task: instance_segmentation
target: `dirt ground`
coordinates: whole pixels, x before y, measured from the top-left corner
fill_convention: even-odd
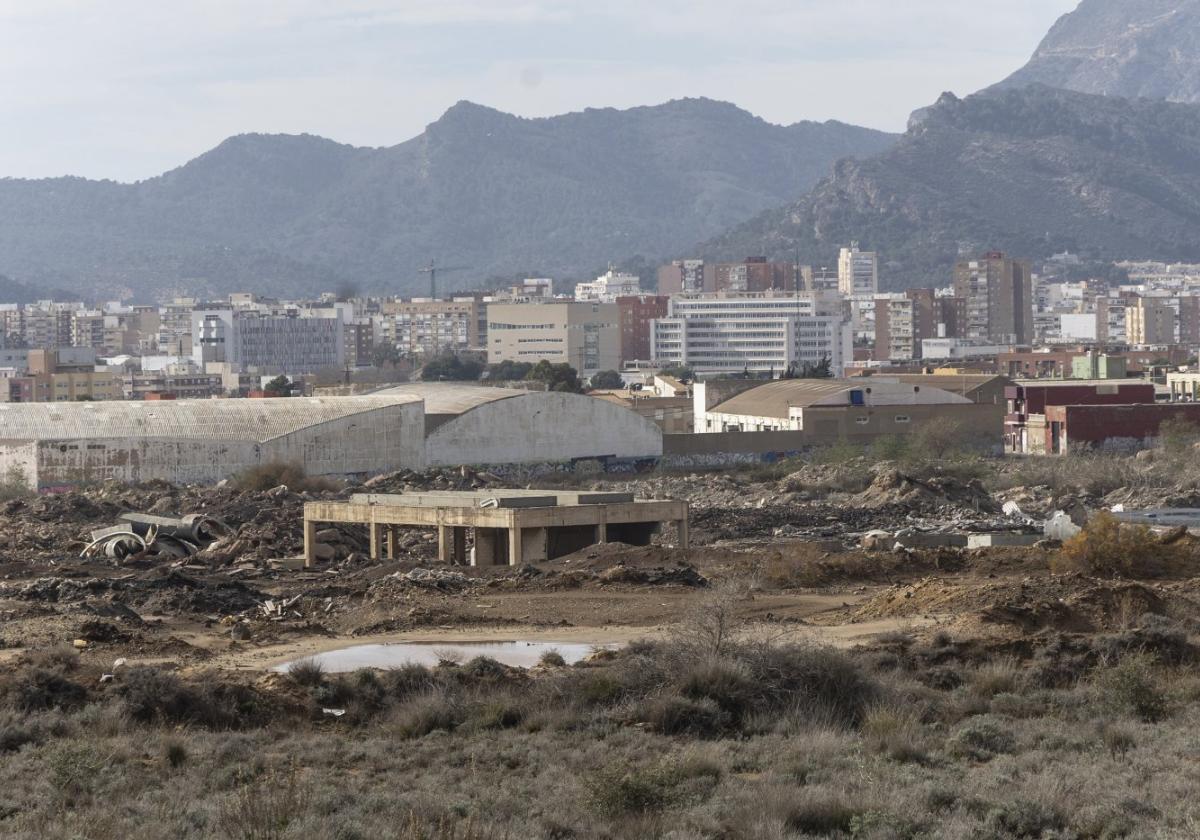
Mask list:
[[[1092,633],[1126,629],[1150,615],[1200,622],[1200,593],[1188,559],[1165,581],[1117,581],[1053,573],[1057,545],[977,551],[938,549],[860,548],[861,534],[883,528],[891,532],[1016,527],[999,512],[1001,495],[949,476],[916,479],[885,466],[857,482],[816,466],[780,479],[725,473],[596,482],[595,486],[632,489],[644,498],[684,497],[691,502],[695,545],[687,552],[663,543],[639,549],[617,544],[594,547],[550,563],[495,569],[438,567],[431,533],[405,532],[398,561],[372,562],[365,557],[365,535],[350,528],[323,531],[332,558],[314,570],[286,571],[271,562],[299,552],[302,503],[313,498],[336,498],[354,489],[295,492],[284,486],[258,492],[213,488],[103,486],[75,493],[5,502],[0,513],[0,663],[12,661],[28,650],[71,644],[86,663],[109,669],[114,662],[169,664],[186,671],[216,668],[251,672],[318,651],[372,642],[528,639],[609,643],[665,635],[709,602],[714,590],[734,590],[737,620],[770,634],[794,634],[842,645],[860,644],[894,631],[1007,641],[1044,633]],[[186,559],[136,555],[118,560],[78,557],[92,530],[110,525],[123,511],[202,512],[225,520],[233,535]],[[463,471],[387,477],[372,484],[376,490],[479,488],[496,479]],[[1025,506],[1039,503],[1037,491],[1021,491]]]

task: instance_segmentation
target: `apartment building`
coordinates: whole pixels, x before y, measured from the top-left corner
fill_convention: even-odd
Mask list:
[[[700,260],[690,259],[688,260],[678,260],[659,268],[657,280],[657,290],[659,295],[666,296],[677,294],[691,294],[715,291],[716,287],[715,265]]]
[[[623,366],[636,361],[644,361],[652,359],[651,350],[651,333],[653,321],[667,316],[670,297],[662,296],[640,295],[638,296],[625,296],[615,299],[618,310],[621,337],[620,354]]]
[[[670,300],[667,317],[654,321],[650,354],[661,365],[683,365],[706,375],[734,374],[742,372],[783,374],[789,367],[818,363],[828,357],[835,375],[840,376],[852,355],[851,329],[840,314],[828,314],[820,297],[808,294],[722,292],[717,294],[676,296]]]
[[[191,369],[169,369],[167,370],[130,372],[122,374],[120,381],[121,385],[121,397],[126,400],[142,400],[166,395],[178,399],[206,399],[224,392],[222,375],[216,374],[207,374]]]
[[[795,291],[797,284],[797,267],[791,263],[770,262],[764,257],[750,257],[740,263],[716,264],[714,272],[714,291],[744,292]]]
[[[856,241],[850,247],[841,249],[838,268],[838,287],[841,294],[847,297],[858,295],[876,295],[878,291],[878,253],[861,251]]]
[[[372,319],[374,342],[392,344],[405,354],[433,356],[445,352],[480,348],[484,346],[484,335],[481,331],[481,316],[486,310],[486,304],[473,297],[457,297],[452,300],[415,299],[411,301],[389,301],[382,304],[380,314]]]
[[[964,337],[970,340],[996,344],[1030,344],[1033,339],[1033,294],[1031,266],[1028,262],[1012,259],[999,252],[991,252],[978,259],[961,261],[955,266],[954,283],[954,295],[966,300],[966,321]]]
[[[912,289],[903,293],[876,297],[874,311],[875,360],[908,361],[923,358],[922,342],[926,339],[959,337],[959,326],[965,319],[966,300],[955,297],[938,297],[934,289]]]
[[[1176,339],[1175,323],[1176,319],[1176,312],[1164,298],[1139,297],[1129,303],[1126,312],[1126,334],[1129,344],[1139,346],[1166,344],[1174,344]]]
[[[556,364],[567,363],[583,377],[589,377],[603,370],[620,370],[621,342],[619,305],[594,302],[562,302],[522,303],[491,303],[488,307],[488,363],[495,364],[505,361],[536,363],[543,360]]]

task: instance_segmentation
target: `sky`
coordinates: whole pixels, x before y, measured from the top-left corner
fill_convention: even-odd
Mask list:
[[[900,132],[912,110],[931,103],[946,89],[964,96],[999,80],[1023,65],[1054,21],[1078,0],[451,0],[0,0],[0,177],[80,176],[130,181],[160,175],[241,132],[311,133],[358,146],[391,146],[417,135],[454,103],[464,99],[532,118],[595,107],[633,107],[694,95],[730,101],[773,123],[833,119]]]

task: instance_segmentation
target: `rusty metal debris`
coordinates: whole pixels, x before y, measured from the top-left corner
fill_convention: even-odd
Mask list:
[[[118,524],[91,532],[91,540],[80,555],[85,558],[104,557],[118,561],[137,556],[155,556],[176,559],[184,559],[197,554],[220,540],[233,535],[233,529],[217,518],[202,514],[190,514],[179,518],[138,513],[127,513],[120,516]]]

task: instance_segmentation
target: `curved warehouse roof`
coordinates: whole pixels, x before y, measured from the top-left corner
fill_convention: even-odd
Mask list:
[[[934,387],[880,381],[808,380],[795,379],[773,381],[740,393],[710,409],[711,413],[758,417],[789,418],[791,408],[849,405],[849,391],[870,391],[865,397],[867,405],[957,404],[970,403],[965,397]]]
[[[524,390],[451,383],[413,383],[380,390],[374,393],[381,396],[412,395],[424,400],[426,415],[458,415],[492,402],[521,396],[532,393]]]
[[[255,399],[0,404],[0,440],[43,440],[121,437],[265,442],[326,423],[398,405],[417,403],[421,398],[410,393],[383,396]]]

